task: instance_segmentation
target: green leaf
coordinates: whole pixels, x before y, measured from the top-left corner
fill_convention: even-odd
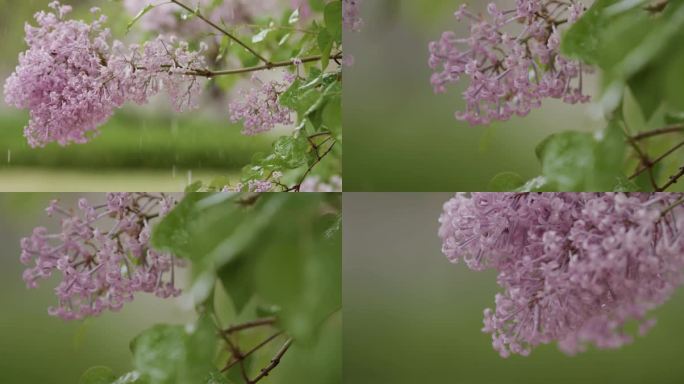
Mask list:
[[[288,19],[288,24],[296,24],[300,19],[300,15],[299,8],[297,8],[291,13]]]
[[[102,366],[97,366],[89,369],[82,375],[77,384],[112,384],[118,378],[114,374],[110,368]]]
[[[136,370],[149,379],[150,384],[181,384],[206,382],[211,372],[215,370],[212,364],[216,348],[216,334],[212,321],[206,317],[202,317],[194,327],[163,325],[157,325],[146,331],[134,339],[131,345]]]
[[[200,191],[203,187],[203,183],[200,179],[200,181],[196,181],[186,186],[184,192],[187,193],[196,192]]]
[[[613,191],[616,192],[621,192],[625,193],[630,192],[637,192],[641,191],[641,190],[638,185],[627,178],[625,177],[620,177],[618,180],[617,184],[614,186]]]
[[[133,371],[121,377],[111,384],[151,384],[148,378],[142,375],[138,371]]]
[[[220,280],[224,288],[231,299],[235,310],[238,315],[242,312],[244,308],[253,296],[255,290],[254,277],[255,257],[251,255],[247,254],[241,257],[237,257],[234,261],[225,265],[217,271]]]
[[[634,97],[637,102],[646,121],[650,119],[662,103],[664,90],[663,83],[663,73],[658,67],[649,66],[636,74],[629,79],[628,83]]]
[[[596,64],[600,53],[601,43],[600,39],[602,31],[608,22],[608,18],[604,14],[604,9],[620,0],[597,0],[583,16],[565,32],[561,45],[561,51],[568,56],[580,59],[585,62],[591,64]]]
[[[328,102],[324,108],[322,118],[323,122],[330,132],[337,136],[342,134],[342,100],[341,96],[333,96]]]
[[[681,38],[684,34],[684,0],[672,0],[663,11],[653,15],[634,1],[598,0],[591,8],[577,23],[570,28],[563,38],[562,51],[567,55],[598,66],[604,71],[602,76],[604,92],[600,102],[607,111],[614,111],[620,104],[624,87],[628,82],[647,119],[660,104],[670,88],[675,89],[674,94],[684,96],[680,86],[669,87],[670,79],[662,76],[672,62],[671,57],[682,51]],[[681,70],[675,69],[674,74],[681,74]],[[649,93],[655,90],[655,94]]]
[[[684,123],[684,111],[679,111],[681,112],[668,112],[665,116],[665,120],[667,124],[680,124]]]
[[[252,37],[252,43],[259,43],[267,39],[269,33],[273,31],[273,29],[269,28],[265,28],[267,29],[263,29],[257,34]]]
[[[321,29],[317,36],[317,40],[318,46],[321,52],[322,59],[321,60],[321,69],[324,70],[328,67],[331,53],[333,46],[333,39],[330,33],[327,29]]]
[[[613,122],[606,129],[595,134],[568,131],[552,135],[543,141],[537,148],[537,155],[542,165],[542,172],[545,188],[561,191],[596,191],[601,192],[612,191],[619,178],[624,176],[622,169],[624,161],[624,140],[619,123]]]
[[[277,160],[282,163],[286,167],[292,169],[305,165],[308,159],[307,153],[309,146],[309,144],[305,138],[301,136],[297,137],[289,136],[283,136],[278,138],[274,144],[274,154]]]
[[[335,42],[341,43],[342,39],[342,3],[340,0],[336,0],[327,4],[324,10],[324,17],[326,28]]]
[[[488,191],[496,192],[500,192],[513,191],[521,187],[525,184],[524,180],[519,174],[512,172],[504,172],[496,175],[490,182],[488,186]]]
[[[258,297],[259,303],[280,308],[278,315],[283,328],[292,336],[303,342],[312,338],[325,319],[341,306],[341,232],[339,228],[339,195],[274,193],[261,194],[247,205],[238,203],[241,197],[254,196],[238,194],[228,198],[221,194],[190,194],[153,229],[152,243],[157,247],[175,252],[180,256],[193,260],[197,284],[213,287],[211,277],[217,273],[222,284],[232,299],[239,312],[251,297]]]
[[[267,234],[269,241],[263,245],[255,270],[256,290],[261,298],[280,307],[279,319],[283,327],[296,339],[303,342],[311,339],[329,316],[341,307],[341,231],[328,231],[337,221],[338,215],[321,215],[321,196],[312,197],[296,194],[291,197],[288,206],[279,213],[276,223]]]

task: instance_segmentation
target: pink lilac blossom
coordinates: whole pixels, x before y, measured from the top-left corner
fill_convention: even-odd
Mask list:
[[[269,131],[279,125],[288,125],[293,123],[292,115],[292,111],[279,103],[279,98],[290,86],[293,83],[295,76],[291,74],[287,74],[283,81],[272,80],[268,81],[263,81],[254,76],[251,80],[259,85],[257,87],[247,90],[243,90],[240,95],[242,99],[233,101],[229,105],[230,120],[234,123],[241,121],[243,122],[242,134],[250,136]]]
[[[247,183],[238,183],[233,186],[228,185],[223,188],[221,192],[253,192],[258,193],[269,192],[273,192],[276,187],[281,186],[280,180],[284,174],[276,171],[264,180],[255,179],[247,181]]]
[[[617,348],[633,340],[625,325],[629,321],[637,321],[641,335],[655,324],[655,319],[647,317],[649,312],[669,299],[675,289],[682,284],[684,276],[684,219],[683,194],[655,193],[628,194],[618,193],[485,193],[458,194],[445,204],[439,220],[443,252],[452,263],[464,261],[469,268],[478,271],[492,268],[498,272],[497,282],[504,291],[495,296],[495,309],[485,309],[483,331],[492,335],[493,346],[503,358],[513,354],[527,355],[537,345],[557,342],[561,350],[569,354],[583,352],[590,343],[599,348]]]
[[[197,108],[203,85],[197,76],[189,75],[192,71],[203,70],[206,66],[204,53],[207,49],[206,44],[201,43],[198,51],[190,51],[187,41],[179,41],[176,37],[161,35],[150,41],[146,42],[141,46],[133,45],[126,47],[120,42],[114,42],[114,53],[109,60],[107,68],[103,69],[103,84],[108,95],[117,95],[122,101],[130,100],[139,104],[144,104],[148,102],[149,98],[163,91],[167,94],[175,110],[181,112]]]
[[[466,103],[465,111],[456,112],[455,117],[473,125],[488,124],[495,120],[509,120],[514,114],[525,117],[533,108],[539,108],[544,98],[560,99],[571,104],[588,102],[590,98],[583,93],[583,72],[588,72],[589,68],[560,54],[560,27],[574,23],[584,12],[584,5],[577,0],[563,2],[544,0],[517,0],[515,9],[502,10],[494,2],[487,5],[487,16],[472,13],[464,3],[454,15],[458,21],[467,20],[470,24],[470,36],[462,37],[451,31],[444,32],[440,39],[429,44],[429,66],[434,72],[430,78],[435,93],[446,93],[447,86],[458,82],[465,76],[469,81],[463,96]]]
[[[88,135],[96,132],[98,126],[105,122],[119,104],[103,95],[101,87],[101,73],[109,48],[107,41],[109,37],[109,30],[102,27],[107,18],[103,15],[89,25],[83,21],[67,20],[63,17],[71,11],[71,7],[52,2],[49,6],[56,12],[39,12],[34,16],[39,26],[35,27],[27,24],[25,28],[28,50],[20,54],[18,67],[5,83],[4,91],[6,103],[15,107],[30,110],[30,122],[25,128],[25,135],[31,147],[39,147],[53,141],[63,145],[88,142]]]
[[[21,262],[27,267],[22,276],[29,288],[37,288],[39,280],[49,279],[53,274],[60,274],[62,279],[55,289],[59,305],[48,309],[49,314],[67,320],[75,320],[99,315],[106,310],[119,311],[124,304],[134,299],[135,294],[142,292],[152,293],[161,298],[177,296],[181,293],[175,286],[175,268],[183,264],[170,254],[156,251],[149,246],[151,220],[165,215],[174,205],[173,199],[164,195],[143,193],[109,193],[106,203],[94,206],[84,198],[78,200],[78,209],[65,209],[55,199],[46,210],[48,216],[61,215],[61,232],[51,234],[46,227],[36,227],[30,236],[21,240]]]
[[[337,175],[332,176],[327,182],[321,180],[320,176],[315,175],[307,177],[301,184],[299,188],[299,192],[342,192],[342,180],[341,176]]]
[[[343,13],[342,20],[344,28],[354,31],[358,31],[362,28],[363,22],[360,16],[360,6],[361,0],[343,0]]]
[[[183,74],[189,71],[205,68],[203,51],[191,52],[186,43],[162,36],[140,46],[124,47],[123,43],[116,41],[110,44],[110,30],[104,27],[106,17],[102,15],[91,23],[64,19],[72,8],[53,1],[49,6],[54,12],[38,12],[35,16],[37,26],[26,25],[26,42],[29,49],[19,55],[19,64],[15,71],[7,80],[4,87],[5,101],[11,106],[30,110],[30,119],[24,134],[32,147],[41,147],[51,142],[56,142],[63,146],[73,143],[84,143],[98,133],[98,127],[107,121],[115,110],[129,100],[144,104],[150,96],[163,90],[168,93],[178,111],[196,106],[201,87],[196,77]]]

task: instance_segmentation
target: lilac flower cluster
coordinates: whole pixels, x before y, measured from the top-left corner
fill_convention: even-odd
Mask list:
[[[40,147],[54,141],[62,145],[87,142],[92,135],[97,134],[98,127],[108,120],[116,109],[129,100],[141,103],[146,102],[148,97],[165,89],[178,110],[193,106],[201,88],[196,77],[185,75],[189,71],[205,68],[202,52],[191,52],[186,44],[171,38],[160,37],[140,47],[135,45],[127,48],[121,42],[115,41],[110,45],[110,31],[103,26],[107,18],[103,15],[90,23],[64,18],[72,9],[55,1],[49,5],[55,12],[38,12],[35,16],[37,26],[26,25],[26,42],[29,49],[19,55],[19,64],[15,71],[7,80],[4,87],[5,101],[10,105],[30,111],[30,120],[25,130],[25,135],[31,147]]]
[[[154,293],[157,297],[166,298],[179,295],[181,291],[175,287],[175,267],[182,266],[181,262],[169,254],[155,251],[149,245],[151,220],[165,215],[174,205],[173,199],[163,195],[140,193],[109,193],[105,204],[94,206],[83,198],[78,201],[78,210],[62,208],[57,201],[53,201],[46,210],[48,216],[61,215],[61,232],[52,234],[44,227],[36,227],[31,235],[21,240],[21,262],[28,266],[22,277],[29,288],[37,288],[39,280],[50,278],[54,274],[61,274],[62,279],[55,290],[60,305],[48,309],[49,314],[67,320],[74,320],[101,314],[105,310],[117,311],[127,302],[131,301],[138,292]]]
[[[429,67],[435,71],[430,79],[435,93],[444,93],[448,85],[459,82],[462,77],[469,78],[469,84],[463,94],[466,104],[465,110],[455,113],[456,119],[467,121],[473,125],[487,124],[494,120],[507,120],[515,114],[525,116],[534,108],[538,108],[544,98],[560,99],[568,103],[588,102],[590,98],[582,92],[583,72],[589,71],[579,62],[568,59],[559,53],[560,39],[560,26],[574,23],[584,12],[584,5],[577,0],[560,1],[540,0],[517,0],[515,9],[502,10],[493,2],[487,6],[488,17],[471,12],[464,3],[455,14],[458,21],[466,19],[470,24],[470,37],[460,37],[452,31],[444,32],[439,40],[430,43]]]
[[[504,357],[514,354],[528,355],[534,346],[556,341],[562,351],[572,354],[585,350],[588,343],[600,348],[617,348],[633,340],[625,328],[626,321],[634,320],[640,324],[639,331],[643,334],[656,322],[647,316],[648,312],[666,301],[684,279],[684,210],[681,194],[655,193],[630,194],[614,193],[474,193],[470,195],[458,194],[444,205],[444,210],[439,220],[443,253],[454,263],[462,260],[473,270],[494,269],[498,271],[497,282],[504,290],[495,297],[496,309],[485,309],[483,331],[491,334],[494,348]]]
[[[233,101],[229,105],[230,120],[234,123],[243,120],[243,129],[242,133],[249,136],[254,135],[272,130],[277,125],[287,125],[293,123],[292,112],[289,108],[282,106],[279,102],[279,96],[288,89],[295,79],[295,75],[287,74],[283,81],[272,80],[268,81],[263,81],[255,77],[251,79],[259,85],[257,87],[241,91],[241,99]]]
[[[66,20],[62,18],[71,11],[71,7],[54,2],[49,5],[56,13],[38,12],[35,16],[38,26],[25,25],[26,39],[29,49],[19,56],[19,65],[16,70],[6,81],[4,90],[6,103],[19,108],[28,108],[31,112],[30,121],[25,130],[25,134],[31,147],[42,146],[51,141],[57,141],[63,145],[73,142],[82,143],[88,140],[86,135],[92,132],[110,117],[116,104],[101,95],[101,79],[100,74],[108,49],[109,31],[101,26],[107,20],[103,15],[89,25],[81,21]]]
[[[176,111],[180,112],[198,107],[199,99],[202,89],[202,85],[196,76],[188,73],[205,68],[204,52],[208,49],[206,44],[200,44],[199,50],[195,51],[190,50],[187,42],[179,40],[173,36],[166,37],[162,35],[141,45],[133,45],[126,47],[120,42],[116,41],[113,45],[114,54],[110,58],[107,68],[103,68],[102,75],[103,86],[108,96],[116,95],[116,100],[124,101],[128,100],[141,104],[147,103],[149,98],[161,92],[165,91]]]
[[[361,0],[343,0],[343,24],[344,28],[354,31],[359,31],[363,24],[360,14],[360,6]]]
[[[282,172],[274,172],[264,180],[260,180],[256,179],[247,181],[247,183],[239,183],[233,186],[225,186],[222,190],[222,192],[252,192],[259,193],[270,192],[274,192],[274,189],[279,186],[284,186],[279,182],[283,175]]]
[[[314,175],[306,178],[301,184],[299,188],[299,192],[342,192],[342,179],[339,175],[335,175],[331,177],[327,182],[321,180],[320,176]]]

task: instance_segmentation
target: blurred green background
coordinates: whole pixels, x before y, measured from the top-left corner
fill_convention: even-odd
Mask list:
[[[553,344],[536,348],[529,357],[514,357],[504,360],[492,349],[490,335],[481,333],[483,310],[494,304],[494,296],[498,289],[493,272],[472,272],[463,264],[451,265],[441,253],[437,233],[442,204],[450,198],[452,194],[378,193],[344,193],[344,243],[343,275],[344,335],[344,377],[346,383],[361,384],[372,383],[537,384],[684,383],[684,366],[680,363],[684,352],[684,289],[680,289],[670,301],[654,312],[659,322],[648,335],[618,350],[594,350],[572,357],[565,356]]]
[[[0,102],[0,191],[129,191],[134,190],[157,191],[181,191],[192,180],[210,181],[214,176],[238,176],[242,167],[249,163],[254,153],[269,150],[272,138],[268,136],[247,137],[240,134],[241,127],[228,121],[227,100],[207,90],[202,109],[190,113],[178,114],[170,110],[164,95],[155,98],[151,104],[141,107],[128,104],[118,111],[110,121],[101,127],[102,134],[87,144],[64,147],[52,144],[45,148],[31,149],[23,136],[23,127],[28,123],[28,112],[11,108],[4,103],[4,96]],[[33,22],[32,16],[36,11],[46,9],[50,0],[0,0],[0,7],[6,11],[0,13],[0,75],[3,83],[18,63],[18,53],[26,49],[24,41],[24,22]],[[73,17],[90,20],[89,8],[99,6],[109,18],[114,37],[122,39],[131,16],[124,12],[120,1],[96,0],[63,0],[74,7]],[[136,40],[143,36],[133,32],[125,38]]]
[[[593,130],[602,126],[601,117],[592,112],[590,105],[568,105],[553,101],[545,101],[543,107],[524,118],[517,117],[505,123],[497,123],[487,127],[473,127],[454,119],[454,112],[464,106],[460,95],[464,87],[452,88],[448,94],[434,95],[429,81],[431,72],[427,64],[429,42],[438,39],[444,30],[453,30],[467,35],[465,24],[456,22],[453,13],[463,1],[425,0],[375,0],[363,2],[362,11],[364,25],[360,33],[353,32],[345,34],[346,53],[354,55],[354,65],[345,69],[345,83],[343,103],[345,137],[345,191],[485,191],[491,178],[501,171],[515,171],[527,179],[538,175],[540,171],[534,152],[535,146],[551,133],[564,130]],[[466,1],[474,10],[483,11],[488,1]],[[514,0],[505,0],[496,4],[515,4]],[[588,83],[591,94],[596,86]]]

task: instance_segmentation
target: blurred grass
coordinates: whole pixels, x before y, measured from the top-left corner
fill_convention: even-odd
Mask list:
[[[634,343],[617,350],[594,350],[572,357],[565,356],[553,344],[539,347],[527,358],[518,356],[503,360],[493,349],[490,336],[481,332],[483,310],[494,305],[494,296],[498,289],[494,272],[473,272],[463,264],[451,265],[441,253],[437,221],[442,205],[452,194],[348,193],[343,198],[345,220],[343,272],[344,324],[344,377],[346,383],[361,384],[390,383],[396,384],[433,383],[478,384],[627,384],[649,383],[672,384],[684,382],[684,365],[679,363],[684,353],[684,289],[680,287],[671,300],[654,312],[658,323],[648,335],[636,339]]]
[[[98,170],[115,169],[159,169],[170,170],[174,166],[180,169],[238,170],[249,163],[254,153],[269,150],[271,141],[267,136],[247,137],[240,134],[240,127],[235,125],[194,114],[174,116],[144,115],[131,112],[120,111],[101,128],[101,135],[86,144],[63,147],[53,143],[44,148],[30,149],[23,135],[23,128],[28,120],[27,114],[4,111],[0,113],[0,170],[18,166],[33,166]]]

